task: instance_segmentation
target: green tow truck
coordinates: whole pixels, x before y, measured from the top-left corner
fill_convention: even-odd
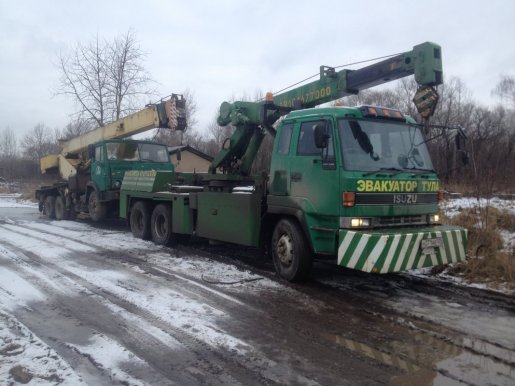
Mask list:
[[[413,74],[420,87],[414,99],[422,115],[429,116],[438,98],[434,86],[442,83],[441,47],[432,43],[422,43],[407,52],[357,70],[337,70],[323,65],[320,69],[320,79],[273,97],[269,95],[261,102],[223,102],[218,119],[220,125],[232,124],[236,129],[211,164],[209,174],[193,174],[154,170],[126,172],[120,189],[120,216],[128,220],[134,236],[163,244],[171,244],[189,235],[268,250],[272,256],[277,273],[286,280],[299,281],[306,278],[315,258],[330,260],[341,266],[367,272],[386,273],[463,261],[466,257],[467,230],[440,224],[438,203],[441,198],[440,185],[419,126],[413,119],[396,110],[377,106],[345,107],[314,107],[373,86]],[[275,137],[269,175],[251,175],[251,165],[266,133]]]

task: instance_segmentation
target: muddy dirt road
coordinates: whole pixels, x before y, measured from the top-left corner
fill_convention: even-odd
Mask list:
[[[158,247],[149,242],[136,240],[118,223],[97,227],[84,220],[76,222],[50,221],[40,217],[35,208],[0,208],[0,383],[20,381],[25,376],[40,384],[252,385],[256,384],[323,385],[515,385],[515,300],[505,295],[429,281],[407,275],[374,276],[362,275],[321,264],[316,266],[312,279],[304,285],[291,285],[278,280],[267,263],[261,264],[256,253],[223,246],[181,245],[173,249]]]

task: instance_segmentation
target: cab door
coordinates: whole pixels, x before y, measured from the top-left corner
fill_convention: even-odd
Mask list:
[[[100,144],[95,147],[95,157],[91,165],[91,179],[96,185],[100,191],[105,191],[110,188],[109,169],[109,164],[105,152],[105,148],[104,144]]]
[[[335,152],[334,140],[334,125],[331,119],[307,119],[298,122],[295,128],[293,139],[294,143],[293,155],[290,159],[290,193],[292,198],[303,211],[308,225],[312,234],[313,244],[316,252],[329,253],[333,252],[335,236],[339,225],[339,208],[341,204],[340,181],[340,170]],[[326,132],[329,136],[327,148],[323,149],[317,148],[315,144],[314,129],[318,125],[324,125]]]

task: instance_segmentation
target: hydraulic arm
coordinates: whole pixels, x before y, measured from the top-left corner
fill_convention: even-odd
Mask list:
[[[350,70],[344,69],[337,72],[335,68],[324,66],[320,66],[320,79],[274,96],[273,101],[267,100],[260,102],[247,102],[239,101],[231,103],[225,102],[221,105],[218,120],[218,124],[223,126],[231,124],[235,127],[234,133],[213,161],[210,168],[210,173],[216,173],[217,168],[221,168],[230,174],[239,174],[245,176],[250,173],[250,169],[266,131],[275,136],[275,131],[272,126],[281,116],[293,110],[314,107],[323,103],[333,101],[348,95],[357,94],[362,90],[408,76],[414,75],[417,83],[421,86],[431,87],[441,84],[443,80],[441,47],[433,43],[427,42],[415,46],[412,50],[357,70]]]

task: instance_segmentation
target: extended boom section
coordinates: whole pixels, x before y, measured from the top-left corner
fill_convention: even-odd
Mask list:
[[[144,109],[121,119],[101,127],[97,128],[82,135],[71,139],[61,144],[62,148],[62,153],[66,155],[80,152],[86,149],[88,145],[104,140],[127,138],[154,128],[167,128],[173,130],[184,130],[185,126],[184,100],[182,96],[173,94],[170,99],[156,104],[151,104]]]
[[[301,86],[273,97],[273,101],[251,102],[238,101],[231,103],[225,102],[221,105],[217,124],[224,126],[230,124],[236,127],[233,135],[213,161],[210,168],[211,173],[215,173],[217,169],[223,169],[229,174],[248,175],[266,130],[274,135],[275,131],[272,126],[280,117],[291,111],[313,107],[350,95],[356,94],[365,89],[412,75],[420,86],[431,87],[440,85],[443,80],[442,58],[441,47],[433,43],[428,42],[415,46],[412,50],[357,70],[346,70],[336,71],[334,67],[320,66],[320,79]]]

